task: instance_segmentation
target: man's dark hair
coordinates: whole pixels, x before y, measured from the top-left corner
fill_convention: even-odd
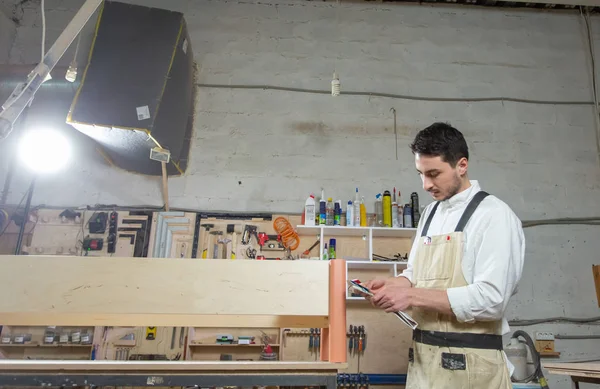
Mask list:
[[[468,146],[461,132],[449,124],[445,123],[437,122],[422,130],[417,134],[413,142],[410,146],[412,152],[428,156],[441,156],[442,160],[454,167],[461,158],[469,158]]]

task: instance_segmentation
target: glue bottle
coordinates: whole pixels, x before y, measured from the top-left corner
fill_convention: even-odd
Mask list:
[[[315,198],[313,194],[311,194],[307,199],[305,203],[304,221],[304,225],[310,226],[314,226],[315,224],[316,212],[316,207]]]
[[[360,212],[360,226],[363,227],[367,226],[367,216],[365,203],[364,198],[364,196],[363,196],[360,202],[360,207],[359,205]]]
[[[362,216],[360,204],[361,204],[358,191],[358,188],[356,188],[355,197],[354,204],[353,202],[354,207],[353,212],[354,219],[353,226],[362,226],[361,221]]]
[[[349,200],[347,205],[346,216],[346,225],[352,227],[350,226],[354,226],[354,214],[353,212],[354,208],[353,204],[351,200]]]

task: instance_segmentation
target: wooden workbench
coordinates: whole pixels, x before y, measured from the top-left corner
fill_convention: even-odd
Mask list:
[[[325,386],[329,389],[335,389],[337,384],[337,373],[348,366],[344,363],[314,362],[262,362],[192,361],[46,361],[20,360],[0,360],[0,386],[49,386],[53,387],[70,386],[196,386],[204,387],[237,386]]]
[[[600,363],[547,363],[542,366],[551,374],[569,375],[571,378],[573,388],[579,388],[579,384],[580,382],[600,384]]]

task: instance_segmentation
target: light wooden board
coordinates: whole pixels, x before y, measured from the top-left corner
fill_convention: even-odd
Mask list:
[[[600,378],[600,363],[546,363],[542,365],[551,374],[558,374],[571,376],[576,377],[596,378]]]
[[[229,371],[298,371],[302,372],[323,371],[337,371],[345,368],[346,364],[339,363],[317,362],[234,362],[212,361],[174,361],[170,362],[160,361],[44,361],[19,360],[0,360],[0,371],[19,372],[58,372],[62,373],[93,372],[175,372],[179,373],[188,372]]]
[[[320,320],[328,315],[329,263],[317,261],[253,261],[203,260],[199,259],[99,258],[59,256],[0,256],[0,294],[14,296],[9,299],[0,299],[0,323],[7,325],[41,325],[45,324],[64,325],[181,326],[223,326],[222,322],[205,324],[196,319],[219,315],[271,317],[316,317]]]
[[[597,301],[599,308],[600,306],[600,265],[593,265],[593,274],[595,285],[596,292],[597,296]]]

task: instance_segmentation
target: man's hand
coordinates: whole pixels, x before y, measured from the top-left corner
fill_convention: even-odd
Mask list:
[[[386,285],[374,292],[374,296],[370,298],[373,305],[389,313],[392,312],[404,311],[412,306],[413,289],[402,284],[392,283]]]

